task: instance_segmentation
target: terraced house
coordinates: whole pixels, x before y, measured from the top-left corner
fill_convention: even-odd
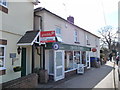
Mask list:
[[[74,18],[71,16],[66,19],[68,20],[66,20],[55,14],[44,8],[38,8],[34,10],[34,4],[37,4],[36,0],[22,0],[25,2],[15,2],[17,0],[12,0],[13,2],[7,2],[7,0],[1,0],[0,5],[0,13],[2,17],[0,17],[1,21],[0,30],[0,77],[0,83],[6,82],[29,74],[34,72],[35,68],[44,69],[42,70],[47,70],[50,77],[51,80],[52,78],[55,82],[56,81],[60,80],[68,76],[68,75],[76,73],[76,71],[78,64],[83,64],[86,69],[88,69],[91,67],[90,58],[93,57],[99,58],[100,56],[99,49],[100,51],[99,41],[99,37],[78,26],[74,24]],[[23,67],[21,71],[19,71],[19,67]]]
[[[21,48],[23,51],[22,51],[24,54],[25,50],[25,49],[18,46],[17,47],[17,43],[22,36],[23,36],[25,32],[29,30],[33,30],[34,7],[34,6],[36,3],[37,5],[36,0],[22,0],[24,1],[18,0],[0,0],[0,83],[6,82],[17,78],[21,77],[21,75],[24,75],[25,70],[22,70],[22,72],[17,72],[12,69],[17,66],[24,67],[24,63],[22,59],[23,59],[24,55],[20,53],[21,51],[20,52]],[[30,70],[27,74],[31,73],[31,71]]]
[[[74,24],[74,17],[70,16],[67,19],[67,20],[55,14],[44,8],[36,8],[34,12],[35,19],[34,22],[34,30],[38,31],[36,30],[42,31],[41,36],[39,41],[41,42],[38,46],[39,48],[39,45],[43,45],[43,48],[40,49],[45,49],[41,55],[44,56],[40,59],[41,61],[41,65],[40,66],[44,69],[48,70],[48,73],[50,77],[56,81],[64,78],[71,74],[75,74],[78,64],[83,64],[85,69],[89,69],[91,66],[90,58],[96,57],[94,58],[100,58],[100,52],[99,37],[84,29]],[[54,33],[55,31],[55,35]]]

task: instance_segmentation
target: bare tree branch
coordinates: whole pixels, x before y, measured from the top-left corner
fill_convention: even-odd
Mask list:
[[[112,47],[111,49],[112,45],[113,40],[114,42],[113,38],[115,34],[115,32],[113,35],[112,31],[113,27],[111,26],[106,26],[102,28],[98,31],[101,36],[101,41],[102,43],[100,44],[104,45],[102,44],[107,45],[108,48],[111,52]]]

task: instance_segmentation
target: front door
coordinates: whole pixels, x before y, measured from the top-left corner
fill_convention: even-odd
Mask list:
[[[62,50],[56,50],[58,51],[54,51],[54,80],[56,81],[60,80],[64,78],[64,51]]]
[[[87,69],[91,68],[90,67],[90,52],[86,51],[86,58],[87,60],[86,61]]]
[[[21,76],[25,76],[26,74],[26,48],[22,48],[21,61],[21,65],[22,69],[21,72]]]

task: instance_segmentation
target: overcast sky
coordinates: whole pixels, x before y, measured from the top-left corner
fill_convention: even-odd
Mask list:
[[[120,0],[39,0],[41,3],[35,7],[43,7],[47,9],[61,17],[65,19],[70,15],[74,17],[75,23],[77,25],[95,34],[97,34],[98,30],[99,29],[104,26],[109,25],[114,26],[112,27],[117,28],[118,24],[118,1]]]

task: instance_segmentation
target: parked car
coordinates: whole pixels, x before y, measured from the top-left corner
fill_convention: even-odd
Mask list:
[[[118,78],[120,82],[120,60],[118,63]]]

